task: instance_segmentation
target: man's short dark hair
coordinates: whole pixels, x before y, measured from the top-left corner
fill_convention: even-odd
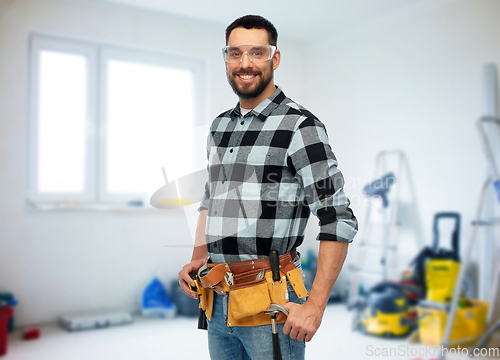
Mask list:
[[[272,45],[277,46],[278,34],[276,29],[274,25],[269,21],[263,17],[258,15],[247,15],[237,19],[226,28],[226,46],[228,43],[229,35],[234,29],[242,27],[246,29],[264,29],[267,31],[269,44]]]

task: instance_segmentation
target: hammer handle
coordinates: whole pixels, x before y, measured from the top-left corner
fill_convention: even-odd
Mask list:
[[[279,335],[277,334],[272,334],[273,348],[273,360],[282,360],[282,356],[280,346],[279,339]]]
[[[273,353],[273,360],[282,360],[281,348],[280,347],[279,336],[277,328],[276,317],[277,315],[278,314],[274,313],[269,316],[271,316],[272,328],[272,333]]]
[[[278,281],[280,280],[279,263],[279,256],[277,251],[275,250],[271,250],[269,254],[269,259],[272,272],[273,281]]]

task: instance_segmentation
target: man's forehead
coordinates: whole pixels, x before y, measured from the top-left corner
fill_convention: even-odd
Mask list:
[[[256,44],[269,44],[268,34],[265,29],[246,29],[241,27],[233,30],[230,34],[228,40],[228,45],[232,45],[249,43]]]

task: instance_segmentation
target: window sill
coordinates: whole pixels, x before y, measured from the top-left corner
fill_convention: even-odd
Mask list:
[[[69,202],[53,203],[38,203],[26,202],[26,209],[30,211],[67,212],[78,212],[82,211],[101,212],[128,213],[149,213],[147,214],[163,213],[163,210],[181,210],[183,207],[174,205],[166,206],[162,209],[153,207],[149,204],[133,204],[129,205],[125,204],[114,204],[92,203],[73,203]]]

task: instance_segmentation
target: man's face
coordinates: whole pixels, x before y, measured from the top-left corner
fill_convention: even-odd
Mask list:
[[[226,63],[226,69],[228,81],[236,95],[243,99],[250,99],[258,97],[270,84],[273,79],[274,68],[275,70],[273,59],[258,63],[253,63],[245,53],[240,63]],[[249,44],[262,44],[269,45],[268,34],[265,29],[254,29],[236,28],[231,33],[228,39],[228,45]]]

